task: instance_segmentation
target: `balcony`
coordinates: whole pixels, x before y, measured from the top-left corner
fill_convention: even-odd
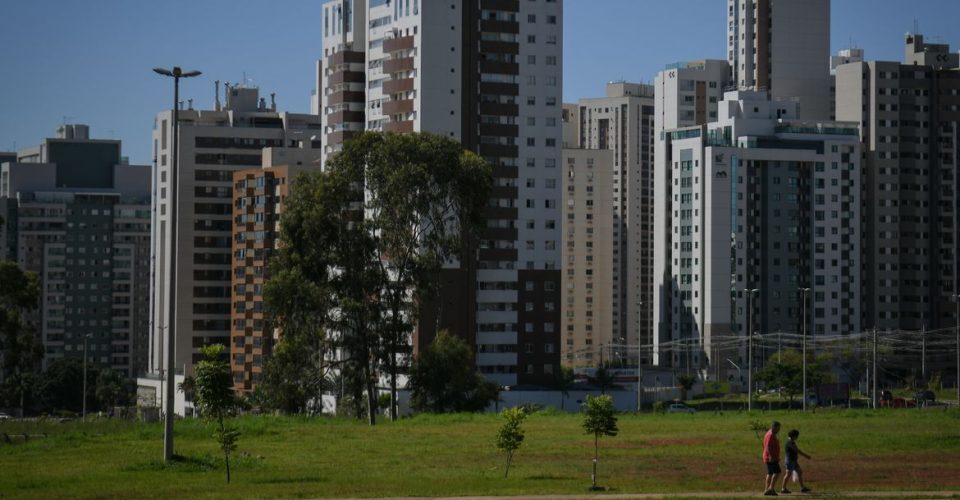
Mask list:
[[[343,71],[337,71],[329,75],[327,84],[331,86],[346,83],[365,83],[365,73],[358,71]]]
[[[340,131],[334,132],[327,134],[328,144],[338,144],[350,139],[359,133],[355,131],[344,131]]]
[[[341,51],[336,53],[335,53],[327,58],[327,66],[330,67],[347,63],[365,63],[365,56],[364,52],[350,51]]]
[[[481,20],[480,25],[481,32],[519,34],[519,23],[517,22],[492,20]]]
[[[400,37],[384,40],[382,46],[383,53],[390,53],[403,50],[414,49],[414,36],[403,36],[405,37]]]
[[[383,125],[383,131],[387,132],[402,133],[412,133],[414,130],[414,122],[410,120],[401,121],[389,122]]]
[[[414,80],[411,78],[406,78],[402,79],[398,79],[385,81],[382,85],[382,92],[387,95],[413,91],[414,87]]]
[[[515,75],[519,75],[519,64],[513,63],[484,60],[485,61],[480,61],[480,72],[483,73],[498,74]]]
[[[384,115],[389,116],[413,112],[414,108],[414,103],[412,99],[407,99],[405,100],[400,100],[387,102],[383,104],[382,111]]]
[[[519,93],[519,88],[518,84],[514,83],[488,82],[480,82],[479,88],[481,95],[496,95],[517,96]]]
[[[364,103],[365,95],[363,91],[337,91],[339,92],[334,92],[328,95],[326,105],[335,105],[348,102],[351,103]]]
[[[485,136],[514,137],[518,137],[518,125],[505,124],[481,123],[479,126],[480,135]]]
[[[519,54],[519,44],[516,42],[494,41],[484,40],[480,40],[480,50],[482,53],[501,54],[511,54],[515,55]]]
[[[486,103],[479,103],[479,110],[481,115],[506,116],[519,116],[519,108],[517,104]]]
[[[519,12],[519,0],[481,0],[481,9],[486,10],[495,10],[513,12]]]
[[[362,111],[357,111],[341,110],[327,115],[327,121],[328,125],[335,125],[347,122],[356,123],[365,123],[365,113]]]
[[[414,68],[414,59],[411,57],[407,57],[403,58],[400,58],[388,60],[383,63],[382,67],[385,74],[389,74],[408,71],[412,71]]]

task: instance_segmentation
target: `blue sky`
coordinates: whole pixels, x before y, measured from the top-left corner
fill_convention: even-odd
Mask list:
[[[204,76],[184,82],[182,98],[194,98],[195,107],[212,108],[214,80],[240,82],[245,74],[267,94],[276,91],[279,109],[308,113],[314,63],[320,52],[320,0],[0,0],[0,143],[0,151],[29,146],[52,134],[61,121],[88,123],[94,137],[123,139],[124,153],[135,163],[150,163],[150,135],[155,113],[170,106],[172,84],[149,71],[152,67],[176,65],[203,70]],[[666,63],[701,58],[723,58],[726,2],[722,0],[565,0],[565,101],[602,94],[606,80],[650,81]],[[914,19],[926,37],[960,47],[960,0],[833,0],[832,44],[835,50],[853,45],[866,49],[867,59],[902,60],[904,32],[913,31]]]

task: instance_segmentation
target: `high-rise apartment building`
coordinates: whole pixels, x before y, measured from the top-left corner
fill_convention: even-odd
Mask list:
[[[231,276],[233,228],[234,172],[262,166],[261,151],[268,147],[296,147],[316,141],[321,130],[320,116],[277,112],[273,103],[269,107],[256,88],[227,85],[225,105],[221,107],[218,97],[214,110],[180,110],[178,177],[176,186],[171,185],[172,147],[172,110],[158,113],[153,136],[153,148],[155,161],[152,225],[153,243],[152,321],[150,351],[150,369],[157,374],[165,366],[166,338],[168,333],[170,286],[176,287],[176,299],[174,333],[176,341],[175,364],[190,371],[200,355],[199,348],[212,344],[230,345],[231,327]],[[176,269],[171,271],[171,219],[175,214],[177,218],[177,248]],[[177,208],[171,206],[171,189],[177,189]]]
[[[41,145],[21,150],[12,158],[7,154],[0,165],[0,216],[5,222],[0,228],[0,258],[14,260],[25,270],[35,272],[40,279],[41,301],[36,321],[45,353],[44,366],[57,359],[68,357],[83,358],[84,338],[87,342],[86,356],[91,363],[118,371],[130,378],[146,370],[149,332],[150,166],[128,165],[122,157],[120,141],[91,139],[86,125],[62,125],[56,137],[45,139]]]
[[[740,88],[766,89],[771,99],[799,101],[800,119],[827,120],[831,115],[829,66],[830,58],[830,0],[727,0],[727,59],[730,65],[731,81]]]
[[[269,278],[268,264],[278,243],[283,208],[292,185],[300,173],[320,169],[320,151],[312,149],[308,143],[296,148],[267,148],[263,150],[262,167],[233,172],[233,214],[230,357],[235,389],[239,392],[252,392],[261,379],[265,363],[279,337],[264,313],[264,285]]]
[[[860,123],[865,159],[863,197],[864,203],[863,326],[883,330],[914,330],[955,327],[956,304],[950,297],[958,292],[957,240],[958,236],[957,149],[960,120],[960,54],[951,51],[947,45],[925,43],[922,34],[907,34],[905,62],[880,61],[856,62],[838,66],[836,70],[837,118]]]
[[[728,61],[716,60],[699,60],[671,64],[659,73],[655,81],[654,145],[654,198],[653,242],[652,325],[652,340],[645,345],[650,346],[648,356],[654,364],[671,367],[671,360],[660,356],[655,346],[670,339],[672,334],[664,320],[667,313],[657,299],[665,288],[670,286],[671,275],[663,273],[668,267],[671,251],[669,239],[664,239],[659,236],[669,232],[670,204],[674,191],[672,172],[666,165],[667,130],[704,124],[717,120],[719,102],[723,99],[725,88],[729,87],[730,71]]]
[[[613,163],[602,165],[612,171],[604,175],[612,184],[607,188],[611,197],[610,212],[595,210],[596,216],[611,219],[613,230],[606,235],[610,240],[601,244],[610,250],[599,257],[612,263],[614,272],[605,280],[595,280],[596,293],[602,297],[611,330],[597,333],[609,337],[605,345],[638,346],[652,341],[652,302],[653,232],[653,200],[654,120],[654,86],[621,82],[608,83],[605,97],[580,99],[575,111],[577,125],[569,128],[577,132],[575,144],[567,146],[592,150],[611,150]],[[637,362],[636,354],[629,354],[623,346],[618,352],[630,362]],[[564,267],[570,269],[568,261]]]
[[[440,308],[426,307],[413,341],[416,349],[433,339],[434,315],[439,311],[441,324],[477,347],[477,367],[490,379],[504,385],[550,383],[559,367],[560,321],[560,209],[562,118],[562,0],[365,1],[335,0],[323,5],[323,86],[320,90],[324,154],[333,154],[350,135],[365,129],[392,132],[431,132],[460,140],[466,149],[476,152],[493,166],[495,184],[487,214],[487,226],[477,243],[476,256],[444,271]]]
[[[798,121],[796,103],[771,101],[762,91],[728,92],[719,107],[719,119],[711,124],[667,130],[663,169],[671,189],[664,213],[666,221],[655,237],[667,247],[655,272],[667,278],[656,293],[657,309],[661,312],[657,350],[662,362],[692,370],[716,367],[720,359],[742,358],[748,318],[752,319],[752,333],[799,332],[803,329],[801,288],[810,288],[807,326],[813,334],[840,334],[860,331],[860,154],[857,123]],[[748,305],[749,289],[759,290]],[[761,353],[754,353],[758,361],[766,357]]]
[[[600,352],[626,355],[628,351],[614,322],[619,316],[614,308],[620,291],[612,287],[619,283],[621,269],[617,259],[620,247],[613,235],[622,229],[614,215],[619,196],[614,195],[616,171],[613,166],[614,151],[610,149],[563,149],[563,164],[564,169],[562,238],[564,246],[562,296],[563,325],[561,359],[565,365],[593,367],[598,365]]]

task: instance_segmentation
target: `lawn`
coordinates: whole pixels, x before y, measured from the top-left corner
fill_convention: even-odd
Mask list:
[[[590,481],[592,438],[582,433],[579,416],[542,412],[531,415],[524,424],[527,438],[515,456],[509,479],[503,479],[503,457],[497,454],[493,440],[501,420],[496,414],[425,416],[369,427],[351,420],[323,418],[245,417],[235,421],[242,431],[231,485],[224,483],[223,463],[216,451],[212,425],[193,420],[177,423],[177,452],[185,458],[170,467],[161,463],[162,431],[161,425],[102,421],[68,424],[0,422],[0,433],[49,433],[25,444],[0,444],[0,497],[68,498],[274,498],[537,494],[584,493]],[[800,446],[815,458],[804,465],[810,483],[817,491],[872,490],[960,490],[960,412],[939,410],[838,411],[798,412],[654,415],[620,415],[620,435],[602,439],[599,482],[615,493],[722,491],[760,491],[763,470],[758,439],[750,428],[752,422],[779,419],[786,429],[801,429]]]

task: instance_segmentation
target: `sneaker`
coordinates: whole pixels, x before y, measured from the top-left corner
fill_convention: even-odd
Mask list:
[[[791,492],[791,491],[785,488],[784,488],[780,490],[781,495],[782,494],[790,494]]]
[[[808,493],[812,491],[810,488],[804,487],[801,490],[802,493]]]
[[[778,494],[773,490],[771,489],[764,492],[765,497],[766,496],[778,496]]]

